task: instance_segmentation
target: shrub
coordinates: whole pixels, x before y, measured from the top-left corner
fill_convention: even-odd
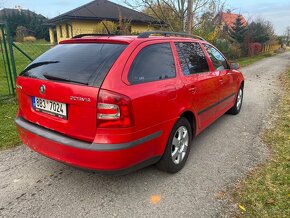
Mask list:
[[[26,27],[22,26],[18,26],[16,29],[15,41],[20,42],[22,42],[25,36],[26,38],[28,35],[28,29]]]
[[[261,53],[262,49],[262,44],[260,43],[250,43],[249,46],[248,51],[248,55],[251,56],[256,55],[260,53]]]
[[[223,39],[219,39],[213,44],[227,57],[229,57],[230,51],[230,44],[228,40]]]
[[[100,22],[95,26],[94,32],[103,34],[107,34],[107,33],[106,26],[110,32],[113,33],[117,30],[117,26],[116,23],[115,23],[111,21],[108,21],[104,20]]]
[[[237,59],[241,57],[242,55],[242,51],[241,47],[239,43],[232,43],[230,46],[230,58]]]
[[[137,36],[141,33],[138,31],[133,31],[132,30],[131,35],[137,35]]]
[[[227,58],[231,59],[235,59],[240,58],[242,53],[241,48],[239,43],[231,43],[227,40],[225,39],[221,39],[216,41],[215,45]]]
[[[23,42],[35,42],[36,40],[37,39],[33,36],[28,36],[23,38]]]

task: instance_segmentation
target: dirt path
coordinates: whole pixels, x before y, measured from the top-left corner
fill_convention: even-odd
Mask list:
[[[243,69],[246,78],[244,102],[242,112],[237,116],[225,115],[211,126],[195,140],[186,166],[180,173],[173,175],[163,173],[152,167],[147,168],[132,174],[120,177],[100,176],[92,173],[84,172],[56,162],[39,155],[22,146],[9,150],[0,152],[0,217],[81,217],[85,216],[92,217],[215,217],[222,216],[223,201],[217,199],[215,194],[226,186],[240,179],[254,166],[265,159],[268,154],[267,148],[259,142],[258,134],[263,126],[267,124],[267,115],[272,105],[276,102],[279,84],[277,79],[280,73],[284,72],[290,63],[290,52],[268,58]],[[150,200],[153,195],[157,195],[156,200],[160,196],[160,201],[155,204]]]

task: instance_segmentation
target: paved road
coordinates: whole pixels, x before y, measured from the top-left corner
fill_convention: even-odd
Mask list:
[[[195,140],[186,166],[182,171],[174,175],[163,174],[152,166],[132,174],[120,177],[100,176],[92,173],[84,172],[56,162],[39,155],[22,146],[9,150],[0,152],[0,216],[9,217],[119,217],[215,217],[224,216],[223,206],[225,202],[216,198],[216,193],[243,177],[250,169],[266,158],[269,153],[264,145],[260,143],[258,135],[262,127],[267,124],[269,110],[276,100],[279,86],[277,78],[286,69],[290,62],[290,53],[285,53],[264,60],[243,69],[246,78],[244,102],[242,111],[238,116],[225,115],[217,121],[199,136]]]

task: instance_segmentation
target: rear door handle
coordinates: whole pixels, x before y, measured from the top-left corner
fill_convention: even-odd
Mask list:
[[[223,83],[223,78],[220,78],[219,81],[222,85]]]

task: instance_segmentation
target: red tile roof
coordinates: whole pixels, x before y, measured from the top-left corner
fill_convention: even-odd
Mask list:
[[[232,27],[233,27],[236,20],[239,15],[241,16],[242,22],[244,25],[245,26],[247,25],[247,21],[246,20],[243,16],[239,14],[227,13],[221,12],[220,17],[222,22],[224,22],[227,26],[231,28]]]

